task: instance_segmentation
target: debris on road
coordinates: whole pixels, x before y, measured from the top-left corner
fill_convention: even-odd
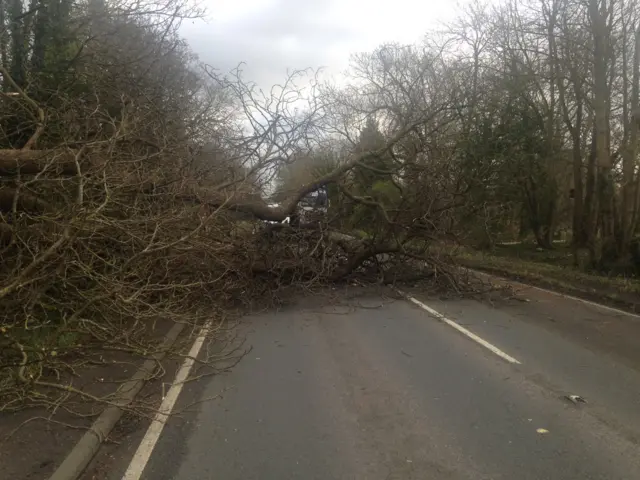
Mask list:
[[[585,399],[580,396],[576,395],[566,395],[564,398],[576,405],[580,403],[585,403],[586,405],[587,401]]]

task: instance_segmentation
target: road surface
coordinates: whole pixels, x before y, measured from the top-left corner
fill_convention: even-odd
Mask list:
[[[220,395],[219,399],[200,403],[194,413],[169,421],[140,477],[146,480],[234,480],[341,479],[386,480],[576,479],[640,480],[640,372],[623,349],[640,346],[640,339],[619,338],[621,348],[608,351],[587,337],[613,321],[636,325],[640,319],[569,300],[531,293],[529,303],[515,302],[497,306],[470,300],[441,300],[419,296],[424,303],[517,362],[511,362],[409,301],[370,295],[336,304],[320,300],[249,318],[242,327],[253,350],[233,371],[186,388],[179,401],[184,404]],[[579,338],[547,326],[556,323],[560,315],[598,327]],[[564,395],[579,395],[588,402],[574,405]],[[122,469],[115,469],[112,478],[122,478]]]

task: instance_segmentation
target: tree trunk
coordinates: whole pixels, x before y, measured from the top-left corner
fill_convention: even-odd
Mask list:
[[[637,212],[638,206],[636,200],[638,188],[635,176],[636,160],[638,152],[638,128],[640,120],[640,107],[639,103],[640,89],[640,25],[636,25],[635,34],[635,45],[633,57],[633,69],[630,118],[628,118],[626,125],[628,132],[628,143],[625,149],[623,160],[622,213],[622,237],[619,252],[626,257],[629,253],[631,240],[635,231],[637,222]]]
[[[584,191],[582,173],[582,158],[580,144],[580,139],[574,138],[572,148],[572,161],[574,186],[573,197],[572,234],[572,244],[576,247],[583,247],[585,243],[584,212]]]
[[[24,36],[23,23],[23,5],[21,0],[6,0],[10,2],[8,10],[9,22],[9,29],[11,37],[11,54],[10,73],[13,79],[19,87],[24,86],[25,78],[25,66],[26,54],[25,50],[26,44]]]
[[[607,89],[606,46],[605,42],[606,36],[606,26],[604,8],[600,9],[600,0],[590,0],[589,11],[592,23],[594,48],[593,77],[594,81],[593,96],[595,144],[595,161],[599,172],[597,186],[597,197],[599,197],[603,242],[608,243],[614,239],[614,235],[612,217],[613,213],[612,209],[613,191],[611,168],[611,160],[608,149],[609,137],[607,106],[608,100]],[[597,220],[595,226],[591,225],[589,243],[593,263],[597,265],[601,264],[601,249],[597,240]]]
[[[554,54],[557,72],[556,78],[558,89],[559,103],[565,125],[571,137],[572,151],[573,200],[572,219],[572,245],[574,249],[583,248],[586,244],[585,221],[585,198],[583,152],[583,135],[584,92],[583,88],[585,80],[578,70],[579,60],[575,59],[575,46],[571,39],[571,30],[566,10],[567,6],[564,2],[561,9],[562,41],[554,43],[555,49]],[[572,118],[568,103],[567,90],[570,84],[572,88],[574,96],[573,103],[576,112]],[[565,77],[567,82],[565,86]]]
[[[559,149],[557,140],[556,127],[558,119],[556,115],[556,93],[558,73],[558,67],[555,53],[557,49],[555,32],[557,19],[558,7],[557,0],[552,0],[548,16],[548,24],[547,28],[549,57],[548,61],[549,75],[549,97],[547,117],[547,153],[548,159],[546,163],[547,169],[547,182],[548,186],[545,190],[546,196],[542,199],[545,203],[544,234],[544,241],[547,248],[552,248],[554,226],[556,219],[558,188],[558,170],[557,166]]]
[[[599,255],[595,248],[597,243],[596,241],[598,226],[598,208],[599,198],[596,187],[598,183],[598,171],[596,161],[596,135],[595,126],[592,131],[591,146],[588,159],[585,195],[584,229],[585,237],[585,243],[589,250],[593,260],[599,260]]]
[[[532,228],[536,241],[537,245],[541,248],[546,249],[552,249],[553,245],[552,241],[553,233],[552,229],[547,226],[537,225]]]
[[[46,2],[42,0],[39,0],[33,30],[33,48],[31,58],[31,68],[35,74],[41,73],[45,66],[45,58],[48,36],[47,34],[50,27],[50,13]]]
[[[7,7],[6,0],[0,0],[0,65],[7,65],[8,59],[8,33],[6,27],[6,13]],[[8,83],[7,79],[3,79],[2,91],[6,91]]]

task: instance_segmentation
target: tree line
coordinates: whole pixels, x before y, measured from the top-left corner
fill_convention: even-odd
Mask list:
[[[503,193],[518,188],[521,217],[541,247],[550,248],[554,233],[561,228],[569,228],[575,249],[588,249],[591,265],[598,268],[615,261],[630,261],[633,240],[637,231],[640,194],[637,169],[640,32],[638,3],[632,0],[591,0],[587,1],[543,0],[539,1],[507,1],[492,9],[474,3],[460,21],[452,26],[447,35],[466,46],[466,74],[469,81],[465,95],[467,107],[461,120],[468,135],[468,156],[482,156],[485,162],[494,162],[504,176],[498,187]]]
[[[628,264],[638,257],[636,237],[640,204],[637,161],[638,151],[640,59],[640,31],[638,3],[634,0],[507,0],[494,5],[477,1],[467,4],[456,21],[428,34],[422,44],[412,46],[384,45],[374,52],[354,56],[350,73],[354,86],[339,93],[354,111],[366,112],[383,124],[386,135],[394,129],[399,117],[408,115],[433,86],[447,111],[446,125],[428,139],[430,160],[462,176],[467,203],[476,207],[456,212],[457,234],[485,247],[500,239],[513,240],[531,235],[541,248],[553,248],[553,239],[564,234],[573,246],[577,258],[588,257],[584,266],[603,269],[614,264]],[[382,186],[371,177],[363,182],[374,190]]]

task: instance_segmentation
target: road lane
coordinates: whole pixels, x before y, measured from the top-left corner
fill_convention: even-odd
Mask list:
[[[560,384],[566,376],[540,371],[537,378],[527,363],[532,358],[517,340],[495,336],[486,339],[515,357],[524,352],[523,365],[512,365],[407,302],[371,298],[352,301],[350,306],[297,307],[248,319],[244,327],[253,350],[231,373],[210,379],[198,394],[199,398],[222,397],[202,404],[187,427],[170,422],[141,478],[189,480],[208,479],[497,479],[633,479],[640,470],[640,451],[635,424],[623,427],[591,413],[592,404],[579,409],[564,400],[540,378],[552,378]],[[463,324],[482,310],[479,303],[460,306],[457,313]],[[640,399],[640,379],[626,371],[627,391]],[[453,309],[460,301],[446,304]],[[513,316],[510,322],[523,322]],[[587,361],[599,362],[598,356]]]
[[[549,303],[547,298],[529,297],[533,304],[516,302],[489,304],[466,299],[453,302],[430,299],[429,304],[443,314],[457,320],[489,342],[507,346],[516,357],[524,363],[521,370],[528,378],[559,397],[575,393],[588,400],[588,413],[597,417],[602,421],[615,426],[621,432],[640,444],[640,372],[607,351],[591,348],[582,342],[588,339],[563,335],[552,327],[567,315],[571,315],[586,323],[606,325],[619,315],[584,303],[555,298]],[[635,317],[629,316],[625,319],[630,322],[638,322]],[[640,339],[635,339],[637,347],[640,351]],[[599,334],[597,330],[589,335]]]

